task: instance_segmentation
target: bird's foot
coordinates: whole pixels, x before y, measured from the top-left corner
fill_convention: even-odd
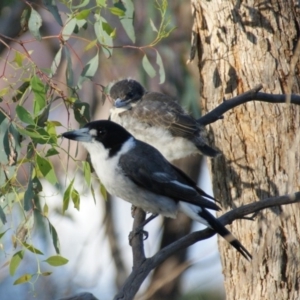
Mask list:
[[[147,231],[143,230],[143,226],[139,226],[139,227],[132,231],[130,233],[128,237],[130,246],[132,245],[132,239],[137,235],[142,234],[143,236],[143,240],[145,240],[149,237],[149,233]]]

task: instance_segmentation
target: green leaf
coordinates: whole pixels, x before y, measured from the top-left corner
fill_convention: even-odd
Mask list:
[[[33,191],[32,181],[30,178],[28,184],[27,189],[24,194],[24,210],[27,211],[31,210],[33,207],[33,200],[35,195]]]
[[[84,49],[84,51],[87,51],[96,46],[98,42],[97,40],[98,39],[94,40],[89,43],[88,44]]]
[[[36,39],[40,41],[41,40],[41,36],[39,30],[42,24],[42,19],[38,12],[32,8],[31,7],[31,12],[28,24],[29,29],[31,33]]]
[[[58,256],[52,256],[50,257],[46,260],[44,261],[46,262],[52,266],[60,266],[64,265],[68,263],[68,260],[65,258],[61,256],[57,255]]]
[[[84,177],[87,185],[89,189],[91,185],[91,172],[90,163],[86,161],[83,161],[82,163],[83,165],[83,167]]]
[[[42,252],[31,245],[26,243],[27,242],[23,242],[23,246],[28,250],[33,253],[41,255],[43,255],[43,254]]]
[[[43,0],[43,3],[44,5],[49,11],[53,16],[54,18],[60,26],[63,26],[62,20],[59,13],[58,9],[56,5],[55,0]]]
[[[46,202],[43,207],[43,214],[46,218],[47,216],[48,218],[49,208],[47,204]]]
[[[106,1],[107,0],[96,0],[97,5],[102,7],[106,7],[107,6]]]
[[[34,193],[37,194],[43,190],[42,185],[38,178],[36,177],[35,176],[32,180],[32,185]]]
[[[48,219],[49,225],[49,229],[52,239],[53,245],[57,254],[61,253],[60,252],[60,244],[58,236],[56,230],[52,224],[51,224],[49,220]]]
[[[83,0],[79,5],[73,6],[71,7],[74,9],[82,8],[83,7],[88,5],[90,1],[91,0]]]
[[[0,240],[2,238],[9,229],[8,227],[8,229],[1,233],[0,234]]]
[[[28,124],[35,125],[35,123],[31,115],[23,106],[17,105],[16,109],[16,113],[20,120],[25,123]]]
[[[123,6],[124,4],[125,6],[126,11],[124,17],[120,17],[120,21],[126,33],[133,43],[135,43],[136,37],[135,38],[134,23],[133,25],[134,19],[134,8],[133,1],[131,0],[124,0],[121,2]],[[114,5],[117,6],[117,4]],[[121,7],[119,6],[118,6],[119,8]]]
[[[33,76],[30,82],[31,87],[34,94],[34,115],[37,116],[40,111],[46,106],[46,92],[45,87],[43,83],[37,76]]]
[[[73,105],[73,109],[75,118],[78,123],[82,126],[89,122],[90,122],[90,108],[89,104],[84,102],[80,102],[78,99]]]
[[[84,10],[83,10],[76,14],[76,16],[75,16],[77,20],[85,20],[87,19],[89,15],[91,10],[90,9],[86,9]]]
[[[64,191],[63,200],[63,215],[68,208],[69,204],[69,203],[71,196],[71,192],[72,194],[74,180],[75,178],[70,182],[70,183],[65,192]]]
[[[17,234],[16,232],[17,239],[21,241],[21,242],[25,242],[33,228],[34,224],[34,217],[33,210],[31,210],[27,212],[25,218],[19,225],[17,229]]]
[[[49,160],[46,159],[37,154],[36,157],[36,162],[39,169],[43,176],[53,185],[57,183],[58,181],[55,174],[53,167]]]
[[[82,85],[82,83],[88,79],[90,79],[91,80],[95,74],[98,68],[99,60],[99,53],[97,52],[96,56],[93,57],[87,64],[84,68],[80,75],[77,86],[78,86],[78,89],[81,89]]]
[[[26,80],[15,92],[13,97],[12,98],[13,102],[16,102],[20,100],[30,85],[30,84],[29,80]]]
[[[86,20],[84,19],[78,20],[76,17],[76,26],[74,30],[75,31],[73,32],[77,34],[81,28],[86,29],[87,29],[88,24]]]
[[[13,123],[9,120],[7,118],[4,113],[0,110],[0,159],[1,164],[0,171],[0,186],[3,186],[9,180],[15,176],[16,172],[16,163],[19,156],[20,150],[21,137],[19,133]],[[6,221],[5,216],[0,212],[0,217],[2,221]]]
[[[155,69],[153,67],[148,59],[147,55],[145,54],[142,60],[142,64],[144,69],[151,78],[155,77],[156,73]]]
[[[56,127],[60,127],[61,126],[62,128],[63,125],[58,121],[47,121],[47,125],[50,124]]]
[[[73,189],[71,193],[71,197],[75,208],[79,211],[80,207],[80,196],[77,190]]]
[[[32,275],[27,273],[23,275],[16,280],[13,284],[14,285],[16,285],[28,282],[32,277]]]
[[[6,216],[1,206],[0,207],[0,219],[3,224],[3,225],[7,223],[7,221]]]
[[[9,267],[9,271],[11,276],[15,276],[14,275],[24,256],[24,250],[22,250],[17,252],[13,255],[13,256],[10,261]]]
[[[152,19],[150,17],[150,25],[152,29],[154,32],[158,32],[158,30],[154,23]]]
[[[62,39],[63,37],[64,41],[67,41],[69,39],[73,32],[75,28],[76,24],[76,18],[71,17],[70,16],[66,22],[66,24],[62,31]]]
[[[36,126],[44,127],[46,122],[47,122],[49,115],[51,106],[51,102],[43,108],[39,113],[38,116],[35,117],[34,122],[38,125]]]
[[[20,23],[21,29],[24,33],[25,32],[28,30],[28,24],[31,12],[30,8],[29,7],[28,5],[27,7],[25,7],[22,13],[20,19]]]
[[[51,144],[56,142],[55,141],[52,136],[50,136],[46,130],[40,127],[36,127],[31,125],[28,125],[25,129],[21,128],[16,128],[18,132],[22,134],[23,136],[27,136],[31,137],[34,142],[42,144],[47,144],[47,143]]]
[[[23,61],[26,57],[25,55],[17,51],[15,53],[15,57],[13,61],[14,62],[16,63],[18,67],[22,67],[23,63]]]
[[[163,62],[159,53],[160,52],[156,52],[157,56],[156,57],[156,62],[159,67],[159,76],[160,80],[159,83],[161,84],[165,82],[165,70],[163,64]]]
[[[100,193],[105,201],[107,201],[107,192],[105,187],[101,182],[100,187]]]
[[[68,48],[69,47],[64,47],[64,53],[67,59],[66,77],[68,87],[72,87],[74,83],[74,78],[72,64],[71,54]]]
[[[109,58],[112,54],[112,48],[107,48],[113,46],[113,40],[111,36],[110,35],[113,31],[113,30],[106,20],[101,16],[99,15],[95,15],[96,22],[94,24],[94,28],[95,32],[98,42],[102,45],[102,49],[106,57]]]
[[[113,14],[120,17],[125,16],[125,11],[117,7],[112,7],[108,8],[112,14]]]
[[[60,47],[60,48],[56,54],[54,59],[51,65],[51,75],[53,76],[56,72],[59,65],[61,61],[62,53],[62,47]]]
[[[95,204],[96,204],[96,200],[95,193],[93,186],[91,184],[90,189],[91,187],[91,193]]]
[[[7,86],[6,88],[2,88],[0,91],[0,97],[7,96],[5,95],[9,94],[10,90]]]
[[[55,148],[52,148],[48,149],[48,150],[45,156],[46,157],[48,157],[59,154],[59,153]]]

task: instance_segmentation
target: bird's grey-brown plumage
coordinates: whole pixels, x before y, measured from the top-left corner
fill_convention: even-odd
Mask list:
[[[202,154],[213,157],[219,154],[219,152],[206,144],[203,134],[203,129],[194,118],[187,114],[183,108],[172,98],[164,94],[155,92],[146,92],[144,88],[136,81],[131,79],[125,79],[115,83],[111,88],[110,95],[115,101],[115,105],[112,109],[110,119],[126,128],[130,132],[137,138],[150,144],[159,150],[169,161],[187,156],[200,151]]]

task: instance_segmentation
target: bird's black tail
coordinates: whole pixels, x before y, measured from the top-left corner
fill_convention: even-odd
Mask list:
[[[232,233],[219,222],[211,213],[204,209],[203,209],[198,213],[200,217],[206,220],[210,227],[216,231],[219,234],[228,242],[249,261],[253,258],[252,257],[251,255],[243,245],[234,237]]]

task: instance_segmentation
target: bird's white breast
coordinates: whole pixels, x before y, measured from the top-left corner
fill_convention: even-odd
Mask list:
[[[109,193],[131,203],[136,206],[142,208],[144,211],[156,214],[161,214],[165,216],[175,218],[177,214],[178,206],[176,202],[169,198],[151,193],[151,192],[139,187],[125,175],[119,164],[119,158],[135,146],[135,139],[131,138],[123,145],[121,149],[116,155],[109,157],[109,150],[104,148],[102,144],[94,142],[92,143],[83,143],[83,144],[90,154],[92,164],[99,179]]]
[[[198,150],[193,143],[188,140],[181,137],[173,137],[169,131],[162,127],[154,126],[150,126],[146,123],[143,123],[127,114],[122,116],[123,115],[119,115],[122,109],[113,108],[111,111],[111,120],[121,125],[132,134],[135,138],[140,140],[151,145],[157,149],[168,161],[179,159],[198,152]]]

